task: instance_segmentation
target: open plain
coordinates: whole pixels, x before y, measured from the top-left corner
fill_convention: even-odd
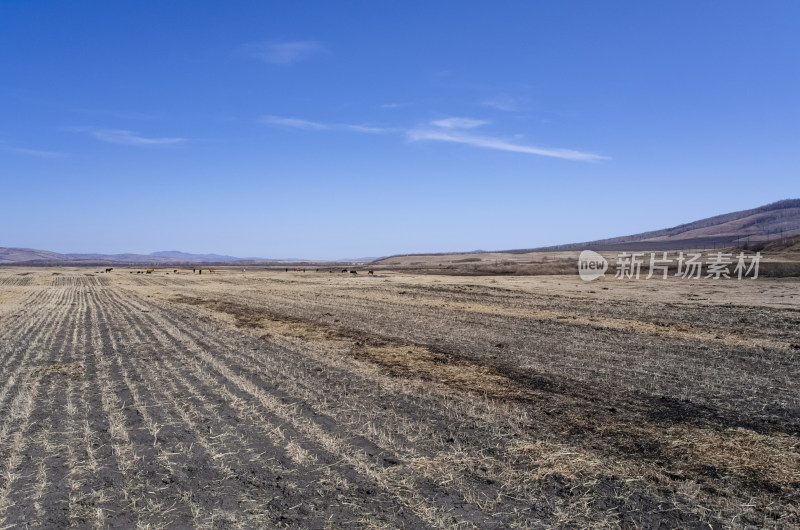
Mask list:
[[[120,267],[107,274],[88,268],[1,268],[0,280],[0,528],[32,526],[207,527],[368,527],[441,528],[660,527],[800,527],[800,283],[795,277],[751,280],[600,280],[586,284],[576,276],[467,276],[418,275],[377,270],[375,276],[334,272],[229,269],[198,275],[189,270],[158,269],[151,275]]]

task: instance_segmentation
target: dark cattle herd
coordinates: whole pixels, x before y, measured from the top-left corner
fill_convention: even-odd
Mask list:
[[[134,273],[138,274],[152,274],[156,272],[156,269],[145,269],[147,270],[129,271],[130,275]],[[285,268],[285,272],[306,272],[306,268]],[[357,275],[359,271],[345,268],[341,270],[341,273],[349,273],[353,275]],[[194,267],[191,272],[198,274],[202,274],[203,269]],[[111,268],[107,268],[101,271],[95,271],[98,273],[110,273],[115,269]],[[367,276],[375,276],[374,270],[367,270]],[[172,269],[172,274],[181,274],[180,269]],[[212,273],[216,273],[216,269],[208,267],[207,272]],[[314,272],[325,272],[325,270],[317,268]],[[333,269],[328,269],[329,274],[335,272]],[[241,272],[245,272],[244,268]],[[170,274],[170,272],[166,272],[166,274]]]

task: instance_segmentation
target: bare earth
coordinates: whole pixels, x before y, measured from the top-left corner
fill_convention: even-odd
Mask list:
[[[223,270],[213,274],[158,270],[151,276],[117,268],[109,274],[78,268],[0,268],[0,528],[36,526],[261,527],[549,528],[554,527],[799,527],[800,523],[800,285],[799,279],[622,281],[609,278],[586,284],[575,276],[454,276],[402,274],[378,270],[375,277],[337,273]]]

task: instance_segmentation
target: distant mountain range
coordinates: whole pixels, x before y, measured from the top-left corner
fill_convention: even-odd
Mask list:
[[[136,254],[132,253],[118,254],[86,253],[58,253],[37,249],[0,247],[0,265],[7,264],[29,263],[35,265],[70,265],[111,263],[128,264],[176,264],[209,263],[220,264],[224,263],[254,265],[261,263],[278,264],[297,264],[318,262],[322,260],[309,260],[298,258],[289,258],[273,259],[254,257],[238,257],[211,253],[205,254],[196,254],[173,250],[169,251],[160,251],[147,254]],[[373,258],[350,258],[330,261],[332,263],[347,263],[361,261],[372,261]]]
[[[711,217],[665,229],[606,239],[540,248],[509,251],[516,253],[535,251],[562,250],[581,250],[585,249],[614,251],[639,249],[656,250],[667,250],[693,248],[707,248],[714,246],[740,245],[750,242],[758,242],[776,238],[782,233],[789,235],[800,235],[800,199],[787,199],[749,210],[744,210]]]
[[[46,261],[55,261],[70,260],[69,256],[48,251],[25,248],[10,248],[0,247],[0,264],[5,263],[10,263],[41,260]]]
[[[195,254],[178,251],[161,251],[151,253],[150,256],[198,261],[204,262],[209,261],[219,262],[245,260],[252,260],[265,259],[263,258],[254,258],[250,257],[246,258],[241,258],[225,255],[211,254]]]
[[[522,253],[538,251],[595,249],[612,251],[642,249],[653,250],[665,250],[734,245],[772,239],[782,232],[788,235],[800,235],[800,199],[788,199],[752,209],[715,216],[665,229],[600,240],[547,247],[501,251],[508,253]],[[0,264],[31,262],[41,264],[122,263],[150,264],[167,263],[240,263],[255,264],[268,261],[273,264],[287,262],[310,262],[315,260],[246,258],[214,254],[195,254],[178,251],[161,251],[148,254],[63,254],[37,249],[0,247]],[[372,261],[378,258],[338,259],[337,262],[360,261]]]
[[[721,248],[727,246],[741,246],[747,244],[761,243],[779,238],[783,235],[796,237],[800,236],[800,199],[787,199],[749,210],[744,210],[707,218],[665,229],[599,240],[543,247],[507,250],[488,251],[492,253],[521,254],[533,252],[594,250],[603,251],[627,251],[638,250],[663,251],[689,249]],[[391,263],[402,257],[413,256],[437,256],[482,254],[488,252],[483,250],[466,252],[449,252],[394,255],[376,260],[376,263]]]
[[[232,256],[213,254],[196,254],[177,251],[161,251],[148,254],[111,254],[89,253],[73,253],[63,254],[47,251],[23,248],[8,248],[0,247],[0,264],[32,261],[73,262],[108,262],[131,263],[225,263],[230,262],[264,260],[264,258],[241,258]]]

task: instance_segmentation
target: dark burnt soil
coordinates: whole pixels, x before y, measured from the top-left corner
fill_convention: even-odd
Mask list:
[[[601,454],[605,458],[646,462],[678,482],[693,481],[709,492],[716,491],[713,484],[721,480],[730,488],[756,496],[766,491],[788,503],[800,490],[799,482],[777,484],[768,476],[753,470],[722,469],[689,460],[676,461],[674,452],[664,451],[672,442],[665,433],[666,428],[677,426],[708,429],[721,432],[726,429],[741,428],[764,434],[776,433],[799,434],[794,425],[787,429],[773,418],[739,416],[728,410],[720,410],[667,396],[653,396],[637,391],[598,389],[588,384],[540,373],[532,373],[493,359],[467,357],[447,345],[411,343],[401,339],[368,333],[364,331],[281,314],[230,302],[181,296],[173,299],[178,303],[203,306],[235,316],[236,326],[254,329],[271,329],[270,323],[290,324],[290,335],[317,340],[321,337],[347,342],[347,353],[356,359],[379,365],[388,376],[441,382],[457,390],[520,403],[541,415],[535,422],[524,427],[540,433],[563,433],[559,438]],[[659,497],[638,492],[624,499],[612,494],[619,485],[620,479],[608,479],[589,488],[570,483],[570,495],[583,494],[595,499],[597,509],[618,512],[624,525],[639,527],[693,527],[722,526],[719,522],[704,520],[677,508],[663,509],[664,499],[675,497],[675,491],[667,487],[660,488]],[[443,378],[437,369],[444,365],[455,366],[461,371],[477,370],[482,377],[491,376],[495,379],[481,381]],[[380,353],[387,345],[407,351],[408,356],[401,360]],[[415,362],[420,347],[430,356],[430,363]],[[268,333],[261,338],[268,340],[273,336]],[[508,347],[499,342],[495,348]]]
[[[645,420],[668,424],[679,423],[691,423],[698,426],[721,429],[742,427],[761,433],[781,432],[800,436],[800,407],[765,404],[761,407],[761,414],[755,415],[729,407],[717,407],[664,395],[653,395],[633,389],[619,389],[599,388],[587,383],[545,373],[521,369],[517,360],[506,355],[487,355],[484,349],[477,354],[438,340],[408,341],[403,335],[391,336],[365,331],[363,327],[346,327],[349,322],[329,321],[330,313],[323,314],[321,318],[292,316],[263,308],[257,308],[234,302],[179,296],[172,299],[179,303],[204,306],[235,316],[237,327],[264,328],[270,321],[295,325],[295,335],[311,334],[317,337],[350,341],[352,355],[384,366],[389,373],[401,377],[412,375],[430,379],[434,374],[421,370],[414,373],[407,361],[383,356],[370,356],[368,347],[381,347],[389,344],[399,347],[421,347],[431,354],[435,362],[455,366],[479,365],[484,372],[499,375],[508,379],[504,388],[480,389],[481,392],[496,392],[498,397],[527,401],[532,399],[523,392],[514,396],[508,392],[511,388],[533,390],[551,395],[570,396],[581,399],[583,407],[611,410],[622,406],[619,416],[628,417],[633,423]],[[610,334],[608,330],[566,322],[556,322],[555,327],[569,330],[571,334],[580,333],[597,339]],[[697,344],[686,340],[649,338],[649,342],[662,339],[666,348],[679,348],[690,352],[697,348]],[[770,322],[770,328],[787,329],[784,319],[800,325],[800,320],[794,320],[794,311],[783,310],[785,317]],[[608,342],[617,341],[620,335],[635,340],[640,337],[635,333],[615,330]],[[511,347],[508,343],[498,342],[487,350],[503,353]],[[464,391],[471,387],[460,381],[449,381]],[[701,351],[707,352],[718,347],[700,344]],[[771,356],[785,357],[784,351],[770,351]],[[742,353],[743,361],[749,361],[750,354]],[[587,411],[587,416],[594,417],[598,411]],[[790,356],[786,360],[787,366],[794,366]],[[797,328],[792,328],[796,337]],[[739,310],[749,312],[746,307]]]
[[[0,528],[15,527],[407,528],[585,528],[592,527],[663,528],[790,527],[800,525],[796,500],[800,491],[800,442],[790,380],[775,380],[774,388],[758,385],[768,375],[797,370],[787,350],[741,346],[737,343],[651,333],[647,327],[621,331],[598,323],[529,319],[510,311],[486,314],[485,306],[555,308],[568,313],[574,302],[557,299],[522,301],[515,294],[491,291],[412,291],[422,298],[440,297],[436,304],[409,302],[398,293],[413,288],[372,286],[370,292],[233,278],[136,278],[122,283],[113,275],[64,274],[41,283],[34,273],[31,282],[24,306],[0,320]],[[786,327],[794,313],[781,311],[760,337],[770,345],[793,335]],[[618,354],[631,351],[651,364],[631,369]],[[680,311],[666,310],[661,319],[682,326]],[[733,371],[717,384],[712,378],[723,364]],[[697,369],[685,373],[674,363],[691,359]],[[650,307],[641,311],[641,322],[658,317]],[[737,309],[716,318],[725,323],[735,320]],[[655,372],[658,380],[648,386],[639,384]]]

